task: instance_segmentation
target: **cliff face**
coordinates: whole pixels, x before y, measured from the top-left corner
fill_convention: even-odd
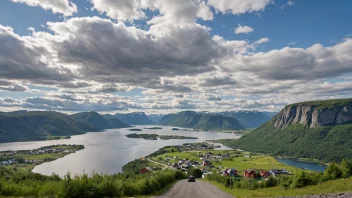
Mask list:
[[[313,128],[321,126],[334,124],[335,125],[342,124],[347,122],[352,121],[352,102],[347,104],[338,104],[331,106],[327,107],[323,107],[320,105],[305,103],[294,105],[289,105],[279,112],[279,113],[274,119],[274,126],[278,129],[282,129],[287,127],[293,124],[299,124],[308,125]]]

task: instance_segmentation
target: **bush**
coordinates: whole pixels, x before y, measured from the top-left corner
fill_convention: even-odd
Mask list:
[[[324,174],[324,180],[332,180],[340,178],[342,176],[342,172],[338,166],[334,163],[331,164],[325,169]]]
[[[200,169],[194,169],[192,175],[196,178],[202,178],[203,173],[202,172]]]
[[[352,174],[352,163],[348,161],[345,159],[343,159],[341,163],[341,170],[342,174],[340,175],[344,178],[347,178],[351,176]]]

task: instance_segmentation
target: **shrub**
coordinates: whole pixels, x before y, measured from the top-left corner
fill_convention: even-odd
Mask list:
[[[331,164],[325,169],[324,174],[324,180],[331,180],[340,178],[342,176],[342,172],[338,166],[334,163]]]

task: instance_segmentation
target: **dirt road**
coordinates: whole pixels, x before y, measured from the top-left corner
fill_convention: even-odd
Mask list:
[[[195,181],[197,182],[187,182],[187,180],[182,180],[178,182],[171,188],[166,192],[160,196],[158,197],[161,198],[235,198],[231,195],[230,195],[216,187],[206,182],[198,180]]]
[[[158,164],[164,167],[163,170],[167,169],[172,170],[178,170],[175,168],[170,166],[157,162],[150,159],[147,159],[147,160],[156,164]]]

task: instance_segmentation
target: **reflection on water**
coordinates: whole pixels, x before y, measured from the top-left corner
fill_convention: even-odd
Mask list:
[[[174,134],[174,135],[198,137],[200,139],[170,140],[154,140],[134,139],[125,137],[126,134],[133,133],[127,129],[113,129],[98,133],[89,133],[82,135],[74,136],[70,139],[45,141],[7,143],[0,144],[0,150],[22,150],[33,149],[45,146],[57,144],[81,144],[85,146],[85,149],[79,151],[54,161],[42,164],[34,168],[33,172],[50,175],[54,172],[62,176],[69,172],[72,174],[85,172],[88,173],[95,171],[99,173],[113,174],[121,171],[122,166],[130,161],[147,155],[167,145],[179,145],[185,143],[201,142],[207,140],[236,138],[240,137],[232,133],[212,132],[178,131],[171,130],[172,127],[163,127],[163,129],[142,129],[147,126],[138,126],[136,127],[144,130],[136,133],[145,133],[167,135]],[[230,149],[223,146],[219,149]]]
[[[322,164],[311,162],[298,161],[298,160],[283,158],[277,158],[278,161],[284,164],[308,170],[316,171],[320,172],[324,172],[326,166]]]

